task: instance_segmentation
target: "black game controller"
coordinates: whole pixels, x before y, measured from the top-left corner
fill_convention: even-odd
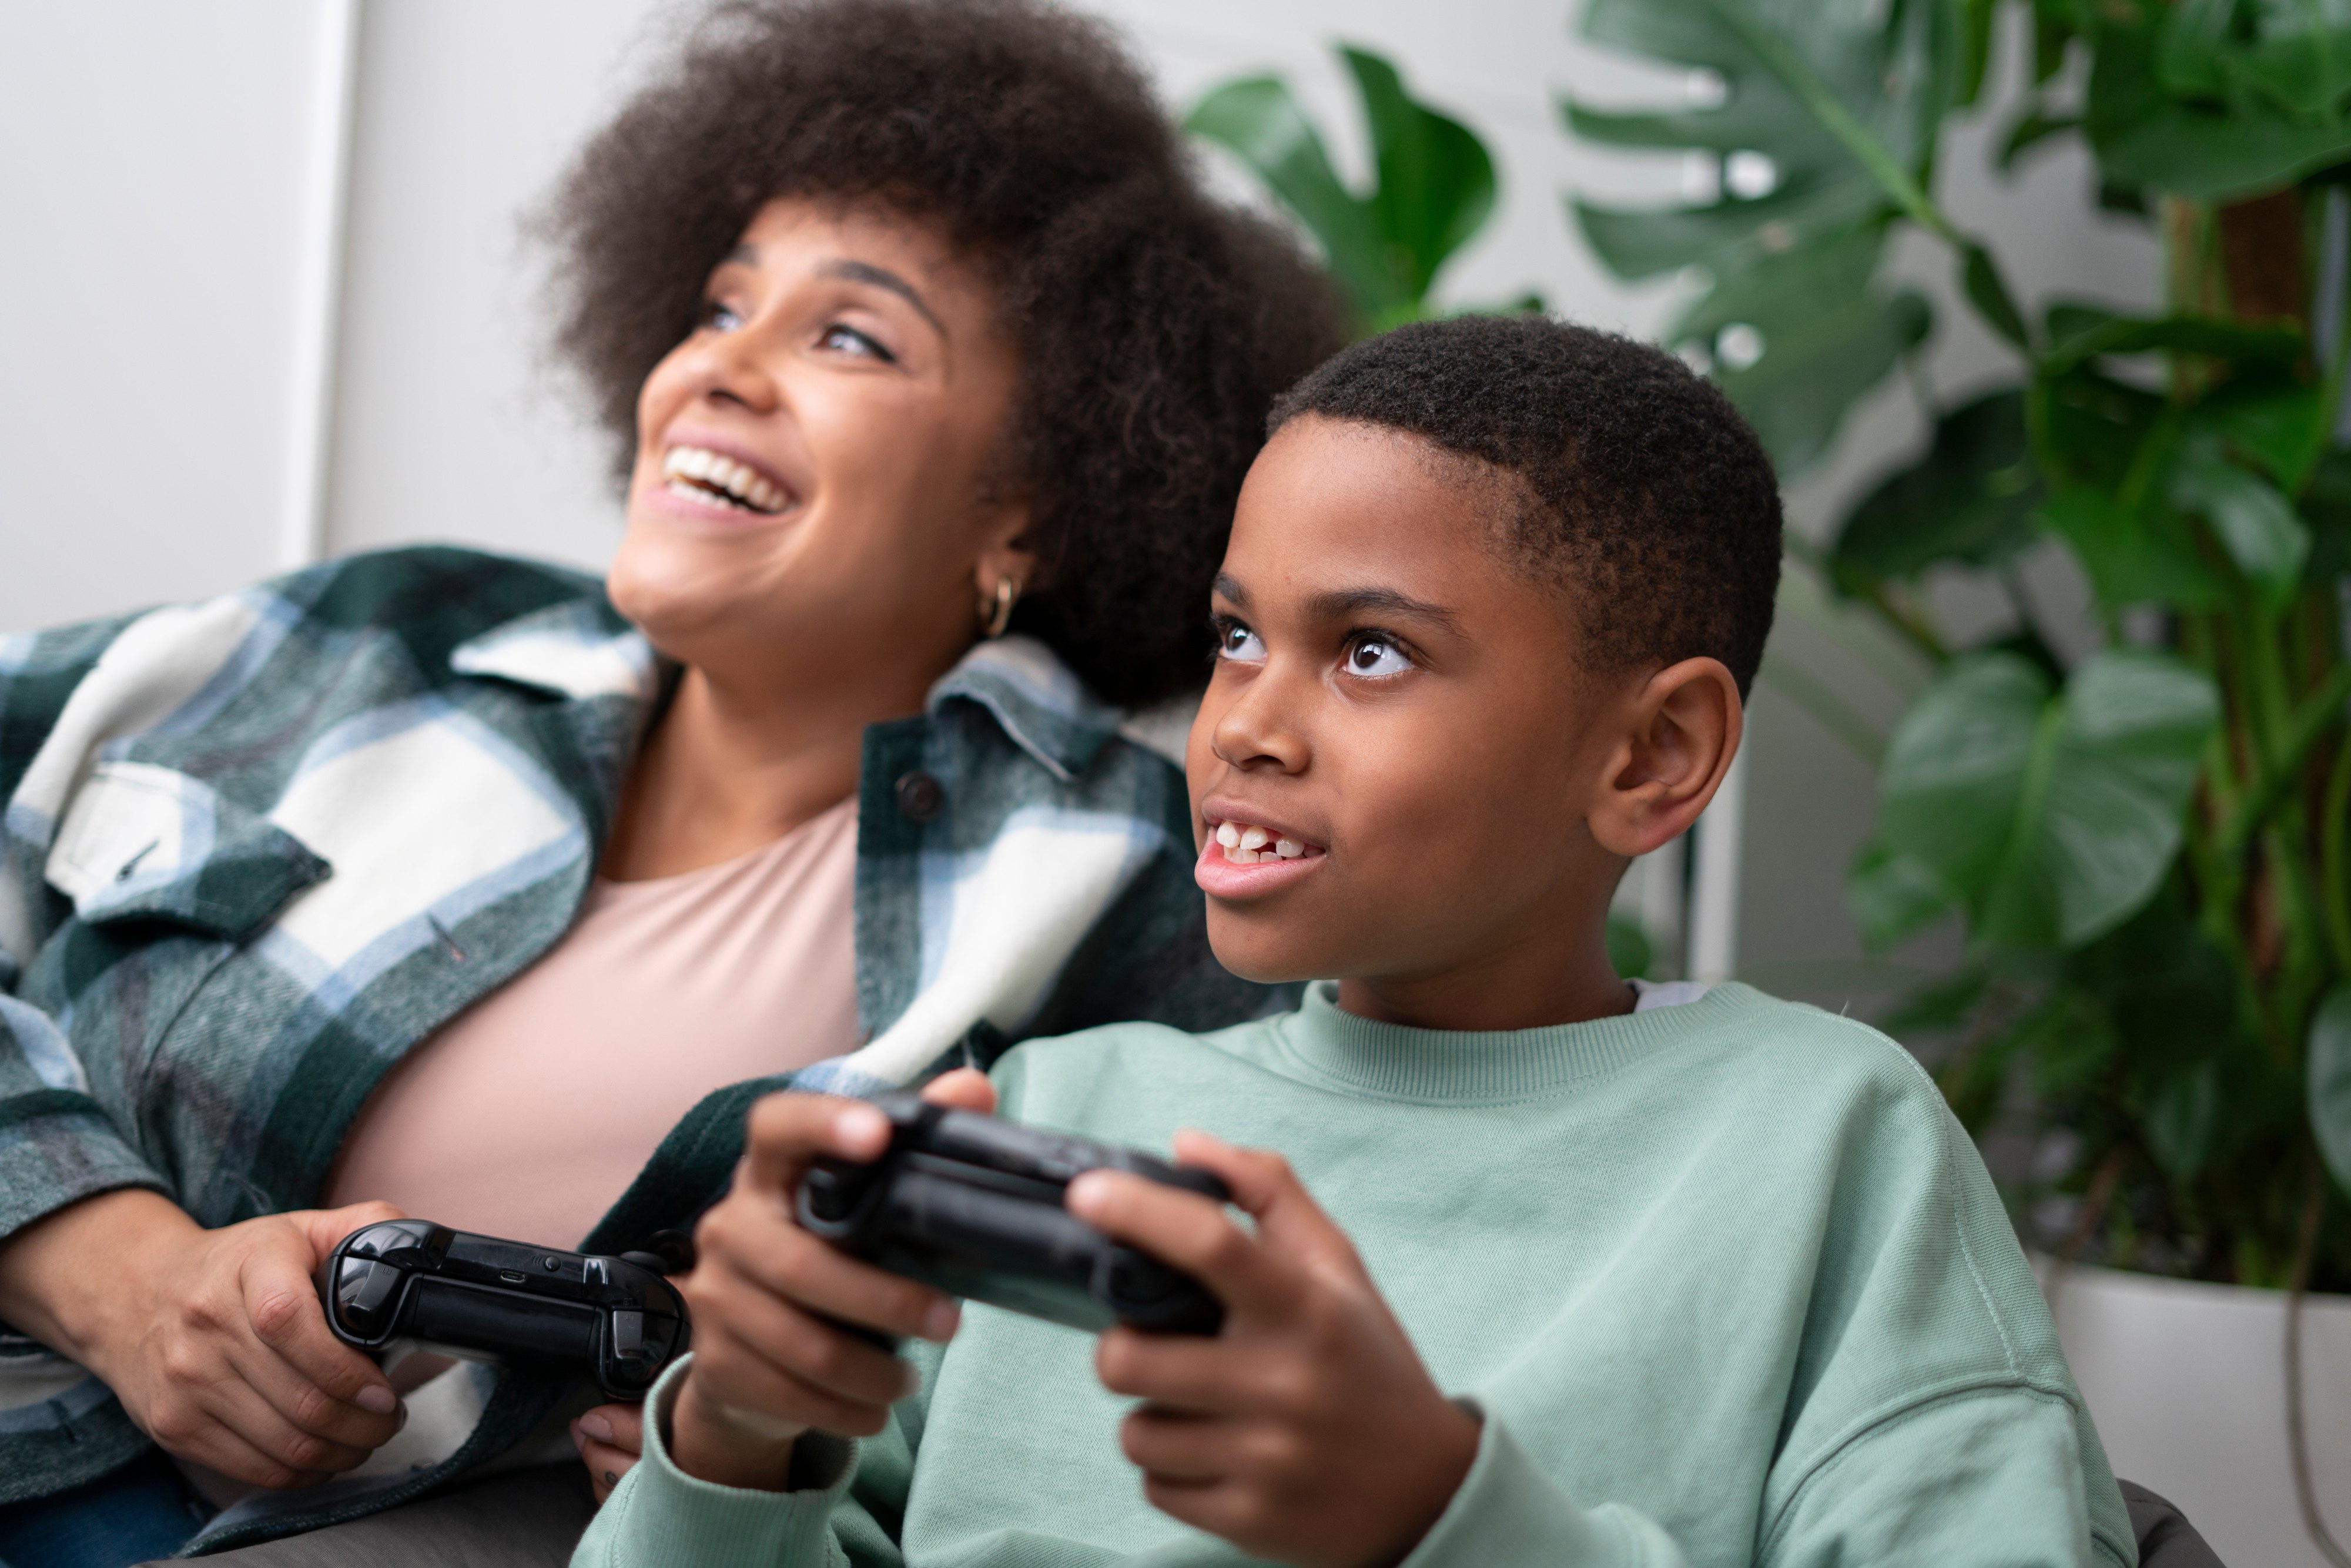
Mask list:
[[[1069,1181],[1089,1169],[1114,1168],[1227,1202],[1227,1186],[1207,1171],[1175,1166],[1140,1152],[926,1103],[914,1093],[890,1093],[872,1100],[893,1122],[892,1145],[877,1161],[864,1165],[825,1159],[814,1162],[796,1194],[796,1216],[803,1228],[853,1255],[948,1293],[1097,1333],[1119,1323],[1152,1331],[1213,1335],[1223,1323],[1223,1305],[1196,1281],[1141,1251],[1113,1240],[1067,1212],[1063,1199]]]
[[[343,1239],[321,1267],[317,1279],[329,1327],[341,1342],[372,1354],[402,1338],[461,1357],[567,1366],[585,1372],[614,1400],[640,1401],[668,1364],[686,1348],[691,1332],[682,1298],[661,1274],[666,1260],[645,1252],[615,1257],[577,1254],[461,1232],[418,1218],[371,1223]]]

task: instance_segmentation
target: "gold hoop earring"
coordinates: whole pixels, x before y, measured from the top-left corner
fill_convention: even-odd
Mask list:
[[[1020,584],[1008,575],[1001,575],[998,580],[992,602],[983,600],[981,607],[982,638],[991,640],[1001,637],[1007,630],[1011,613],[1021,591]]]

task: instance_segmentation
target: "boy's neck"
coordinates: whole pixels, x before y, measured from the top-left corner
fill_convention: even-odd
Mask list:
[[[1417,975],[1347,977],[1339,982],[1338,1005],[1343,1010],[1366,1019],[1416,1028],[1457,1031],[1506,1031],[1580,1022],[1632,1012],[1637,998],[1633,988],[1617,975],[1608,958],[1604,937],[1598,930],[1571,946],[1532,943],[1484,955],[1464,964]]]

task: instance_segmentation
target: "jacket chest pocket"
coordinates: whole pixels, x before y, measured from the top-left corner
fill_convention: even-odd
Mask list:
[[[133,921],[164,921],[231,942],[241,940],[269,921],[293,894],[329,875],[329,864],[278,825],[219,796],[206,783],[172,769],[129,761],[101,762],[72,800],[44,868],[47,883],[70,899],[79,919],[99,928]]]

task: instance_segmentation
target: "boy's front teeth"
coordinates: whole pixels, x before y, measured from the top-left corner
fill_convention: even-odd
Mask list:
[[[1214,836],[1223,850],[1225,860],[1234,863],[1254,863],[1266,859],[1297,859],[1304,853],[1304,846],[1293,839],[1270,835],[1266,829],[1255,826],[1242,827],[1228,821],[1217,827]]]

